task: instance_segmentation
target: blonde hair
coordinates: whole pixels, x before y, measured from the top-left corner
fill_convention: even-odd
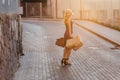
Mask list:
[[[73,14],[72,10],[70,9],[66,9],[64,15],[64,22],[65,22],[69,20]]]

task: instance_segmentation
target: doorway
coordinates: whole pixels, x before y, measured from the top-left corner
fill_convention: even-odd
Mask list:
[[[28,17],[37,18],[52,18],[52,4],[51,0],[47,0],[43,2],[37,1],[29,1],[23,2],[24,6],[23,4],[24,10],[23,9],[24,12],[23,14],[24,16],[30,18]]]
[[[52,7],[51,0],[47,0],[47,2],[42,3],[42,17],[44,18],[48,17],[46,18],[51,18],[52,16]]]

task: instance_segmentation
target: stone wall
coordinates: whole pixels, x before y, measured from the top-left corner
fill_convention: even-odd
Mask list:
[[[10,15],[6,14],[0,14],[0,80],[13,80],[14,73],[16,72],[20,65],[19,62],[20,55],[22,52],[22,28],[20,24],[20,19],[19,15],[14,14]]]

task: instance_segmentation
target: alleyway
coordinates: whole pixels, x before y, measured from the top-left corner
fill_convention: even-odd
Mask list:
[[[55,40],[58,38],[63,36],[65,28],[64,27],[63,23],[59,22],[51,21],[24,21],[23,24],[23,44],[25,56],[21,57],[20,61],[21,65],[18,71],[16,72],[14,80],[120,80],[120,50],[111,50],[110,48],[114,46],[110,44],[98,37],[90,33],[79,27],[75,26],[74,27],[74,35],[75,35],[79,34],[84,44],[84,45],[82,48],[75,52],[76,51],[72,51],[71,58],[70,58],[72,65],[70,66],[64,66],[66,67],[61,66],[60,61],[62,57],[63,53],[63,48],[59,47],[55,45]]]

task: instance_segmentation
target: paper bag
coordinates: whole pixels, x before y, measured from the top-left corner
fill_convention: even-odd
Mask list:
[[[76,51],[77,50],[83,45],[82,41],[81,41],[79,36],[76,36],[71,39],[68,39],[66,43],[66,47],[69,48],[71,48]]]

